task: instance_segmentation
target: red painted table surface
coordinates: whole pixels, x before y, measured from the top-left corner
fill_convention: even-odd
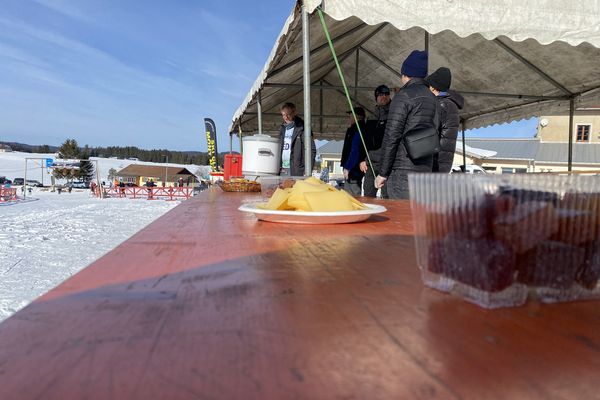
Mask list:
[[[377,201],[390,211],[358,224],[301,226],[258,222],[254,216],[236,211],[241,202],[258,199],[255,194],[224,193],[214,188],[181,204],[116,248],[0,325],[0,399],[482,399],[600,399],[600,302],[594,301],[547,305],[531,304],[516,309],[486,310],[423,286],[416,266],[409,203],[404,201]]]

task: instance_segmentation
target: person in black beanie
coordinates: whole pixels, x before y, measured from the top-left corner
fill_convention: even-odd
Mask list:
[[[366,124],[365,143],[367,147],[369,159],[371,160],[373,171],[371,171],[366,157],[360,162],[360,170],[364,173],[363,186],[363,195],[366,197],[376,197],[377,193],[377,189],[374,184],[375,178],[379,172],[381,160],[381,147],[387,121],[391,100],[391,91],[389,87],[385,85],[380,85],[375,90],[374,94],[376,103],[374,118],[369,118]],[[384,185],[381,192],[381,198],[387,198],[387,189]]]
[[[452,76],[449,68],[441,67],[431,74],[425,79],[431,91],[436,97],[438,105],[438,130],[440,137],[440,152],[433,157],[433,172],[449,173],[452,167],[453,163],[457,137],[460,122],[459,111],[463,107],[464,99],[460,94],[450,90]]]
[[[401,80],[403,85],[394,97],[391,103],[385,132],[382,145],[382,161],[380,171],[375,181],[375,186],[380,189],[385,184],[390,199],[408,199],[409,195],[408,182],[408,174],[416,172],[432,172],[433,156],[428,156],[413,160],[408,156],[403,142],[404,137],[417,130],[435,127],[436,100],[434,95],[429,89],[423,78],[427,75],[428,54],[424,51],[414,50],[404,61],[401,68]]]

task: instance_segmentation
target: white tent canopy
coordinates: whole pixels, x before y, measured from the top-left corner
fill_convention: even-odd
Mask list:
[[[394,88],[401,86],[399,73],[402,62],[413,49],[426,49],[429,53],[429,72],[443,65],[451,69],[453,76],[452,88],[465,96],[465,107],[460,115],[467,129],[550,114],[568,114],[570,109],[600,105],[600,0],[501,0],[493,2],[486,0],[374,0],[362,2],[351,0],[305,0],[305,7],[309,13],[310,39],[310,67],[312,131],[317,139],[341,139],[346,128],[346,112],[349,108],[315,8],[321,6],[354,103],[362,106],[369,112],[374,109],[373,89],[382,83]],[[237,133],[239,128],[245,133],[255,133],[258,129],[259,103],[263,133],[276,133],[281,123],[278,106],[287,101],[295,102],[301,116],[303,112],[302,25],[299,1],[287,20],[264,67],[244,101],[234,115],[230,131]]]

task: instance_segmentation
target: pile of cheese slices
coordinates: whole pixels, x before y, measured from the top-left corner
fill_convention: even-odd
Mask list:
[[[305,211],[322,212],[345,211],[363,210],[368,208],[364,204],[360,202],[343,190],[339,190],[329,185],[314,177],[310,177],[304,180],[300,180],[296,181],[293,187],[284,189],[278,188],[273,194],[267,203],[257,205],[259,208],[271,210],[284,210]]]

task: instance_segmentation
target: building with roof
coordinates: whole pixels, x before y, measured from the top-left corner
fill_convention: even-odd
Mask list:
[[[187,186],[193,186],[197,181],[196,176],[185,168],[174,166],[164,166],[132,164],[117,172],[118,180],[128,184],[133,184],[139,186],[144,186],[148,181],[152,180],[156,186],[176,186],[181,182]]]
[[[7,152],[11,152],[14,150],[8,144],[4,144],[0,143],[0,153]]]
[[[540,116],[535,137],[523,139],[504,139],[466,138],[465,145],[496,152],[495,155],[485,158],[465,152],[467,164],[473,164],[478,165],[490,172],[499,173],[552,172],[567,172],[568,166],[569,115],[555,115],[551,116]],[[573,119],[573,144],[572,171],[600,172],[600,108],[578,109]],[[458,141],[455,155],[454,164],[463,164],[462,142]]]
[[[578,108],[575,112],[573,120],[573,143],[600,143],[600,107],[589,107],[587,108]],[[536,136],[543,142],[568,142],[569,122],[569,114],[564,115],[542,116],[538,121]]]
[[[317,159],[320,160],[320,165],[317,161],[317,168],[320,166],[320,169],[329,168],[330,177],[335,178],[343,176],[343,173],[341,165],[341,155],[343,147],[343,141],[338,141],[332,140],[318,148],[317,153]]]

